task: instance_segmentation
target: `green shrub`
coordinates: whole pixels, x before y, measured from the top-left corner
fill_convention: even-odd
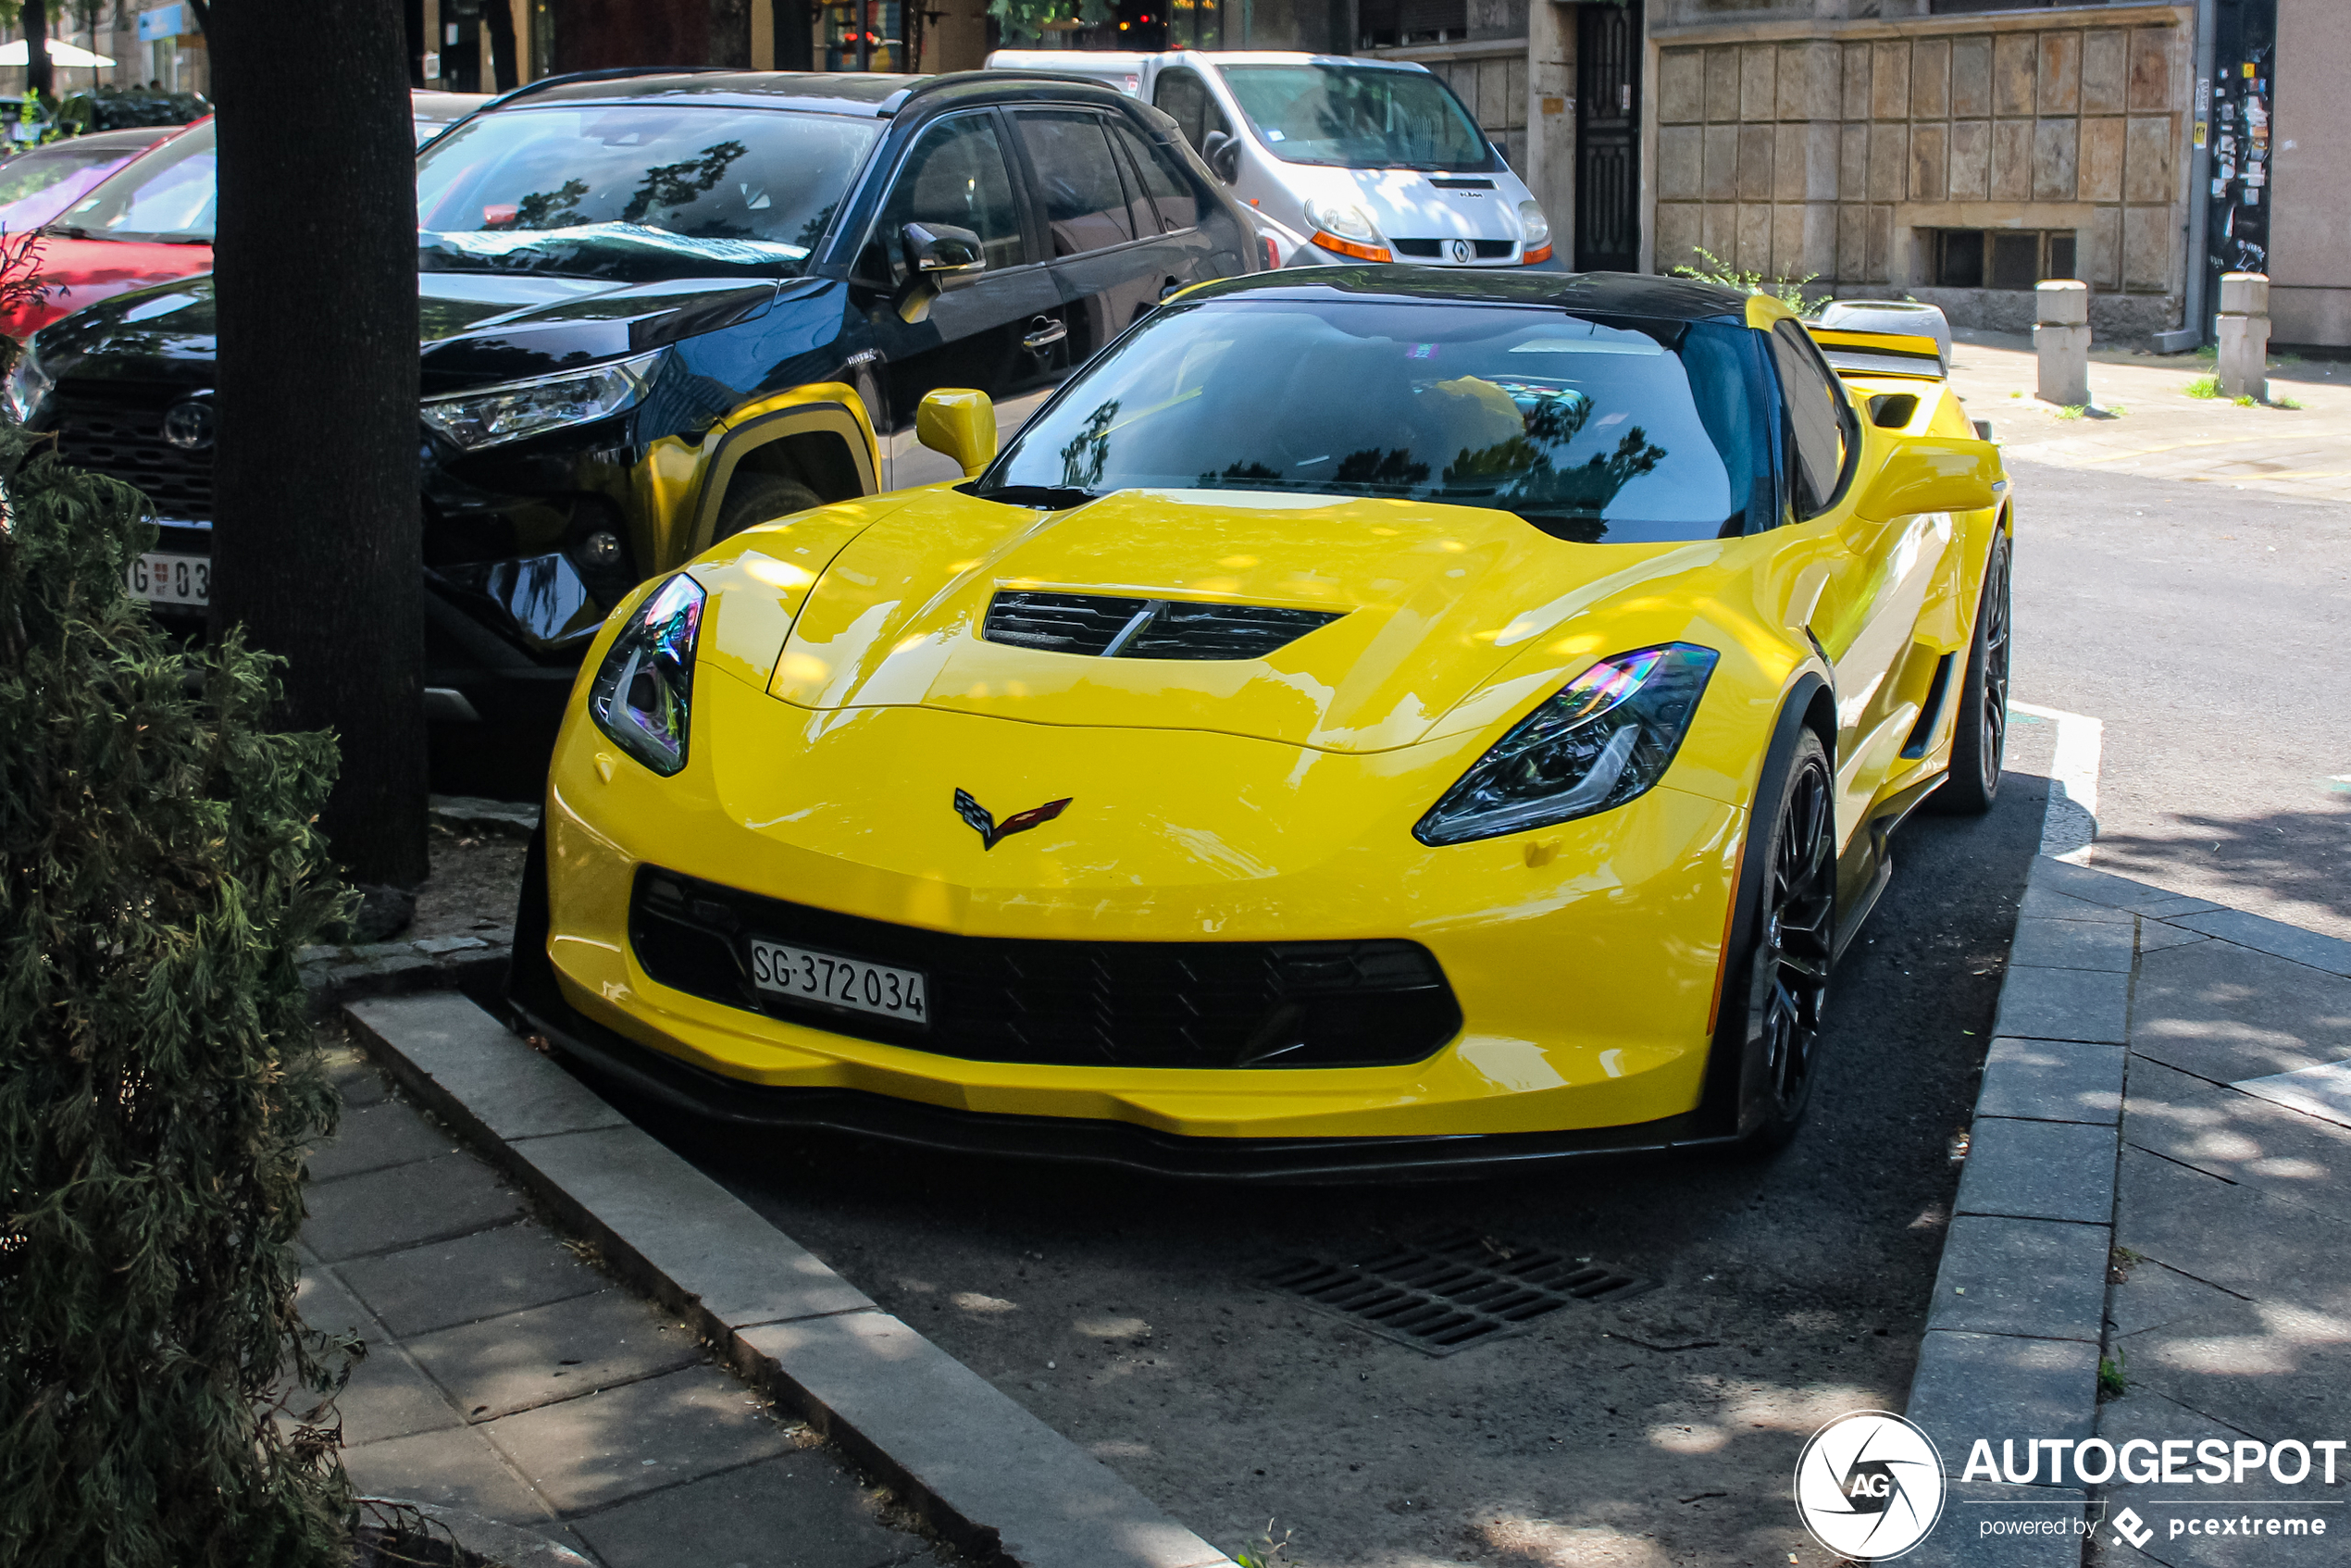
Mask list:
[[[1760,272],[1738,269],[1702,247],[1691,247],[1704,267],[1678,266],[1673,269],[1673,275],[1711,282],[1750,293],[1778,298],[1801,316],[1813,316],[1833,301],[1833,296],[1807,294],[1805,286],[1817,280],[1819,274],[1809,274],[1800,280],[1791,280],[1784,277],[1767,281]]]
[[[0,1561],[19,1568],[308,1568],[348,1562],[350,1499],[329,1402],[353,1351],[304,1329],[294,1305],[305,1149],[332,1128],[338,1104],[310,1038],[294,952],[345,907],[313,825],[336,767],[329,737],[271,733],[274,663],[232,638],[204,656],[176,652],[124,588],[124,563],[155,538],[137,492],[28,452],[22,432],[0,427],[0,475],[13,474],[0,539]]]
[[[2198,399],[2211,399],[2219,397],[2220,386],[2217,376],[2205,376],[2191,379],[2183,389],[2186,396]]]

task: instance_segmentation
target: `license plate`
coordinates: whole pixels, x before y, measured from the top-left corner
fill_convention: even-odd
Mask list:
[[[923,973],[877,964],[841,955],[753,939],[749,942],[753,982],[760,990],[882,1016],[927,1027],[927,983]]]
[[[131,594],[152,603],[200,606],[208,604],[211,560],[205,556],[149,553],[135,559],[127,567],[126,585]]]

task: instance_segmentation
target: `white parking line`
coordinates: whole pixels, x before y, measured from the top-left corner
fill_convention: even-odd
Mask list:
[[[2097,792],[2103,725],[2097,718],[2011,701],[2009,711],[2056,725],[2057,736],[2049,773],[2052,785],[2047,800],[2040,853],[2084,866],[2090,863],[2096,832]]]

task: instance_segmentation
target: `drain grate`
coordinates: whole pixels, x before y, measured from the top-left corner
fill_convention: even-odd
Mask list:
[[[1288,1261],[1262,1276],[1262,1282],[1298,1296],[1311,1307],[1438,1357],[1525,1331],[1533,1321],[1573,1301],[1621,1301],[1656,1288],[1654,1283],[1608,1264],[1540,1248],[1518,1246],[1464,1229],[1395,1243],[1350,1263],[1310,1258]]]

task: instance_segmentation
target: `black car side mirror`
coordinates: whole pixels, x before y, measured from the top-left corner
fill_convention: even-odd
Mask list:
[[[1237,180],[1239,165],[1240,144],[1235,137],[1225,131],[1210,131],[1204,138],[1200,149],[1203,159],[1219,179],[1230,185]]]
[[[908,255],[917,274],[945,287],[954,280],[981,273],[987,266],[981,238],[970,230],[950,225],[911,222],[904,225],[902,233]]]

